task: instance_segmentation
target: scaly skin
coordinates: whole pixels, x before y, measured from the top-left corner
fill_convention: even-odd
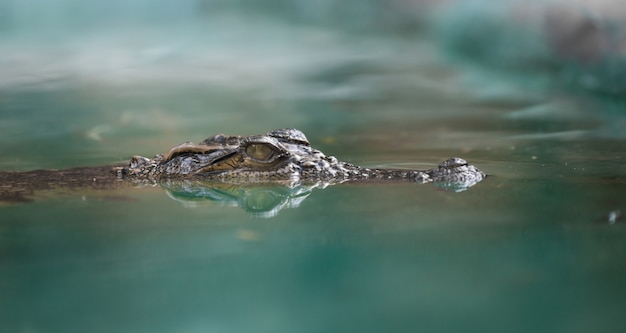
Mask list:
[[[311,146],[304,134],[296,129],[278,129],[263,135],[243,136],[229,136],[218,134],[197,144],[187,143],[174,147],[162,155],[157,155],[152,159],[134,155],[128,167],[118,167],[116,171],[120,179],[143,180],[154,182],[175,178],[213,180],[238,183],[251,182],[286,181],[293,183],[325,182],[330,184],[351,181],[408,181],[422,183],[433,182],[454,190],[462,190],[474,185],[486,177],[484,173],[460,158],[451,158],[439,164],[437,168],[425,170],[383,169],[363,168],[352,164],[339,161],[334,156],[328,156]]]

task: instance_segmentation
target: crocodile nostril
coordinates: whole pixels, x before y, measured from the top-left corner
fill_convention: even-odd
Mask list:
[[[443,168],[448,169],[456,168],[466,166],[468,165],[467,161],[463,159],[454,157],[456,158],[451,158],[446,160],[439,164],[439,168]]]

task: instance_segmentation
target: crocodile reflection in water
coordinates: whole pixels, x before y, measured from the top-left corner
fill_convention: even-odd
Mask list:
[[[273,214],[283,207],[296,207],[312,189],[345,182],[379,182],[400,181],[424,183],[431,182],[440,187],[454,191],[462,191],[481,181],[486,176],[483,172],[459,158],[448,159],[435,168],[428,170],[384,169],[364,168],[340,161],[312,147],[303,133],[295,129],[278,129],[264,135],[238,136],[215,135],[198,144],[186,143],[174,147],[164,154],[160,154],[151,159],[135,155],[127,166],[86,167],[63,170],[38,170],[27,172],[0,172],[0,202],[11,203],[28,202],[38,195],[89,190],[101,191],[139,185],[159,185],[167,190],[173,198],[187,202],[202,200],[229,202],[258,215]],[[262,188],[262,184],[272,184],[272,192]],[[229,185],[229,191],[223,190]]]
[[[312,190],[323,184],[317,183],[291,186],[269,183],[257,183],[244,186],[219,182],[210,182],[174,179],[170,179],[160,183],[170,198],[181,203],[185,207],[195,208],[199,206],[216,204],[226,206],[239,207],[252,216],[265,218],[274,217],[284,208],[296,208],[311,194]]]

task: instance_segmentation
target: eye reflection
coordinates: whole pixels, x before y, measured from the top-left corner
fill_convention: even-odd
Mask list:
[[[254,191],[248,195],[245,199],[244,205],[246,210],[250,212],[259,212],[268,211],[277,206],[281,203],[283,198],[277,196],[274,192],[270,191]]]
[[[274,151],[269,145],[265,144],[251,143],[246,148],[246,154],[252,158],[261,161],[265,161],[270,159],[274,156]]]

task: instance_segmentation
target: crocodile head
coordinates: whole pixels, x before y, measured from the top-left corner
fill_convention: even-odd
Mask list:
[[[140,156],[134,156],[128,166],[117,169],[118,177],[135,180],[155,182],[160,180],[178,178],[228,181],[234,183],[266,182],[271,181],[340,183],[346,181],[395,181],[434,182],[453,190],[462,190],[474,185],[485,177],[484,173],[460,158],[452,158],[443,162],[436,168],[428,170],[382,169],[364,168],[340,161],[312,147],[304,134],[297,129],[278,129],[264,135],[240,136],[215,135],[197,144],[189,142],[173,147],[167,152],[150,159]]]

